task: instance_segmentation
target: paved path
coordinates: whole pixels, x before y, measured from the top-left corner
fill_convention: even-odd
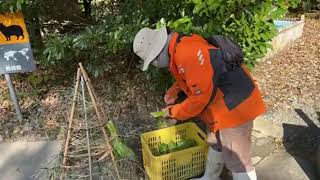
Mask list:
[[[47,179],[46,174],[44,169],[48,163],[52,161],[60,151],[62,142],[60,141],[41,141],[37,142],[22,142],[6,143],[0,144],[0,179],[9,180],[28,180],[43,179]]]
[[[252,159],[256,169],[259,180],[319,180],[318,172],[320,164],[320,156],[315,152],[320,151],[320,149],[317,150],[318,146],[320,147],[320,143],[315,143],[311,142],[308,144],[311,137],[320,137],[320,129],[316,127],[301,126],[286,124],[282,126],[276,125],[271,121],[259,118],[255,121],[253,135],[253,146]]]
[[[315,165],[309,161],[298,157],[292,156],[288,153],[284,151],[280,152],[278,152],[271,155],[266,158],[256,166],[257,174],[259,180],[316,180],[318,179],[315,172]]]

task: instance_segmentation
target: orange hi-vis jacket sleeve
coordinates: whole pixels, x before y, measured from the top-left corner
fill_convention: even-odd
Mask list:
[[[179,120],[186,120],[199,115],[208,126],[213,133],[221,129],[235,127],[245,123],[254,119],[265,112],[266,108],[259,90],[248,70],[244,65],[233,71],[227,71],[221,55],[221,51],[207,43],[203,38],[197,35],[185,36],[181,37],[175,32],[169,44],[170,64],[170,70],[176,81],[175,86],[179,86],[180,89],[186,93],[187,97],[183,102],[169,107],[169,113],[172,118]]]
[[[203,111],[209,102],[213,88],[213,84],[212,80],[213,72],[210,62],[210,56],[208,52],[208,48],[214,48],[204,43],[203,39],[199,37],[200,38],[194,38],[189,41],[185,41],[185,42],[183,47],[177,47],[176,51],[184,51],[187,53],[180,53],[180,57],[172,59],[171,65],[176,67],[173,73],[178,73],[181,79],[176,81],[177,84],[185,88],[181,89],[187,94],[188,98],[181,103],[173,106],[172,105],[170,110],[172,118],[181,120],[185,120],[198,115]]]
[[[171,87],[167,90],[166,95],[167,95],[175,99],[177,99],[177,96],[178,94],[181,90],[177,82],[174,82]]]

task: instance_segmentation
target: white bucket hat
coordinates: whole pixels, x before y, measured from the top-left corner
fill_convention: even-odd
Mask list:
[[[149,65],[159,54],[164,47],[166,43],[168,35],[165,27],[162,27],[164,28],[154,30],[149,28],[144,28],[139,31],[136,35],[134,39],[133,45],[133,49],[134,53],[138,55],[140,58],[144,60],[142,70],[143,71],[147,70],[147,69]]]

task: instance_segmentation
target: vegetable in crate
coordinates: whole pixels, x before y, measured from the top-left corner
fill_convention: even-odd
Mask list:
[[[159,154],[162,155],[167,154],[169,152],[168,149],[168,145],[167,144],[161,143],[159,146]]]
[[[161,143],[158,148],[158,152],[155,152],[155,156],[163,155],[174,152],[182,150],[193,147],[197,145],[196,141],[192,139],[184,139],[175,143],[176,142],[171,141],[167,144],[165,143]]]
[[[175,143],[172,141],[170,141],[168,145],[168,152],[171,153],[169,152],[174,152],[176,148],[176,143]]]
[[[181,150],[196,146],[197,145],[195,140],[191,139],[184,139],[186,140],[178,141],[176,146],[176,150]]]

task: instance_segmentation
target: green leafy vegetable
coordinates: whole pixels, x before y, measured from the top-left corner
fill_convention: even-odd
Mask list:
[[[165,115],[165,111],[156,111],[158,112],[154,112],[150,113],[152,117],[157,118],[166,116]]]
[[[197,144],[196,141],[192,139],[183,139],[183,140],[175,142],[171,141],[167,144],[165,143],[161,143],[158,148],[158,151],[155,152],[154,155],[157,156],[163,155],[174,152],[179,151],[193,147],[198,145]]]
[[[135,155],[132,149],[131,149],[125,144],[122,141],[118,136],[118,133],[113,122],[111,121],[110,120],[107,124],[107,128],[110,134],[111,139],[112,139],[111,143],[113,148],[113,150],[118,157],[122,158],[135,159]]]

